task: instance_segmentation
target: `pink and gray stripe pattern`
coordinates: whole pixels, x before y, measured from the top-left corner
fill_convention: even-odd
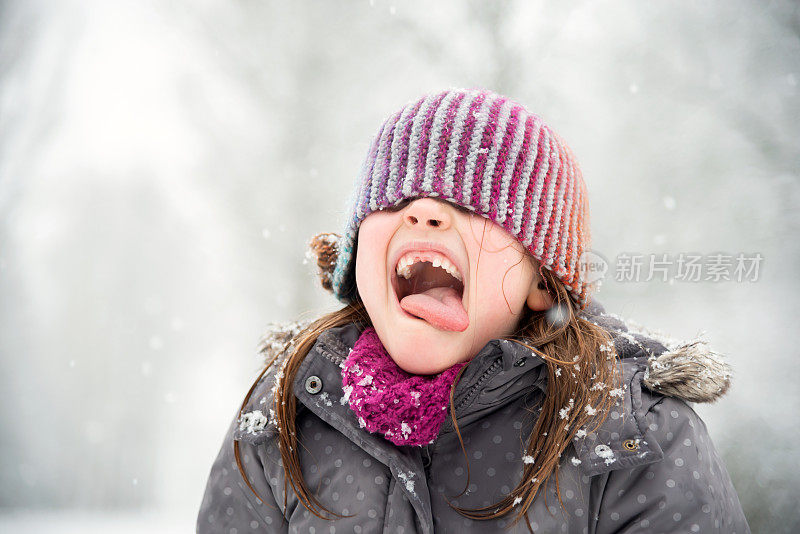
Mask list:
[[[586,188],[577,161],[566,143],[537,116],[510,99],[486,90],[454,89],[426,96],[408,104],[385,120],[374,138],[358,179],[350,219],[338,244],[338,257],[333,279],[333,291],[340,300],[350,303],[356,294],[353,257],[358,227],[367,215],[398,203],[407,198],[436,197],[465,207],[497,223],[521,242],[531,254],[560,279],[582,309],[587,305],[590,287],[582,278],[579,260],[589,242]]]

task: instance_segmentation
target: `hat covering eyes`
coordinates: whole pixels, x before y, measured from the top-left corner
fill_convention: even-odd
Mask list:
[[[591,286],[584,279],[580,259],[589,246],[588,207],[585,183],[575,157],[566,143],[537,116],[507,97],[485,90],[452,89],[425,96],[402,107],[384,121],[373,139],[357,179],[355,192],[350,205],[348,221],[336,245],[336,260],[329,286],[340,302],[351,303],[356,298],[355,267],[355,248],[359,225],[369,214],[412,198],[433,197],[459,205],[495,222],[516,238],[544,267],[552,271],[564,285],[581,309],[588,303]]]

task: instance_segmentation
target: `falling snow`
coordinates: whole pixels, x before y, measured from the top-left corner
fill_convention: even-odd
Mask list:
[[[134,332],[135,335],[144,334],[143,342],[146,349],[151,334],[149,327],[169,326],[168,310],[179,308],[169,298],[179,299],[186,296],[173,288],[196,287],[198,301],[208,301],[208,295],[231,305],[228,308],[252,311],[253,302],[263,307],[248,315],[256,317],[274,314],[277,316],[298,309],[304,308],[313,296],[320,298],[323,293],[318,287],[312,290],[307,274],[303,269],[297,269],[294,264],[300,261],[282,261],[283,256],[290,258],[293,253],[296,258],[303,238],[311,233],[312,229],[325,227],[325,217],[345,207],[336,208],[334,205],[343,204],[346,192],[335,190],[337,198],[326,198],[321,201],[328,209],[312,209],[307,217],[291,218],[299,210],[296,202],[287,202],[286,199],[300,198],[298,191],[336,171],[342,162],[330,157],[330,154],[307,154],[301,150],[278,150],[269,161],[258,150],[243,150],[246,158],[237,163],[246,172],[236,172],[232,179],[237,183],[226,181],[224,184],[235,194],[227,196],[224,209],[206,209],[203,203],[220,197],[215,193],[219,181],[203,179],[203,176],[212,176],[216,167],[227,167],[226,157],[230,156],[225,150],[210,151],[219,155],[209,168],[204,168],[204,159],[196,160],[195,145],[202,146],[210,139],[212,144],[216,140],[226,143],[231,136],[219,135],[217,137],[202,139],[208,133],[192,127],[192,120],[185,121],[191,115],[192,108],[181,108],[183,101],[170,102],[172,91],[160,91],[152,94],[146,89],[152,85],[154,87],[169,87],[171,83],[186,75],[181,69],[162,67],[171,65],[177,59],[191,58],[186,63],[198,68],[203,72],[209,72],[207,60],[214,64],[215,58],[205,58],[204,55],[209,51],[213,54],[216,47],[202,40],[202,32],[184,32],[181,28],[186,29],[173,17],[175,10],[169,10],[159,14],[154,11],[162,8],[148,8],[143,18],[139,9],[130,8],[126,2],[125,7],[99,10],[90,17],[80,32],[67,32],[71,39],[79,39],[85,34],[99,39],[110,39],[118,44],[122,43],[124,50],[129,51],[134,49],[123,45],[135,43],[135,52],[131,52],[133,61],[127,63],[147,66],[143,72],[135,72],[131,78],[133,84],[124,84],[134,99],[123,106],[123,118],[133,119],[125,122],[125,128],[118,128],[109,137],[107,128],[93,128],[95,116],[86,112],[98,107],[93,99],[64,99],[55,106],[40,106],[41,113],[28,116],[30,120],[17,121],[5,132],[10,147],[16,134],[17,140],[24,139],[26,131],[36,129],[28,123],[42,120],[47,124],[48,115],[53,115],[57,124],[52,129],[62,142],[41,143],[42,161],[56,161],[55,167],[64,167],[64,178],[76,176],[80,181],[93,174],[91,167],[90,172],[70,172],[69,167],[84,168],[88,162],[89,167],[99,160],[100,166],[107,166],[125,180],[139,176],[157,176],[159,187],[147,189],[147,194],[122,195],[137,212],[159,214],[159,217],[144,218],[136,222],[138,226],[144,225],[140,232],[134,232],[138,236],[149,235],[148,224],[170,227],[170,221],[160,217],[173,212],[186,219],[187,227],[197,231],[177,233],[179,242],[169,240],[175,237],[170,232],[155,232],[146,252],[165,255],[173,266],[186,265],[184,254],[188,249],[194,258],[197,269],[169,268],[154,279],[143,279],[142,285],[147,291],[167,291],[159,308],[165,311],[156,322],[138,323],[135,317],[128,317],[124,324],[133,324],[149,330]],[[710,86],[719,88],[721,83],[726,94],[731,93],[733,101],[750,102],[744,104],[751,110],[757,109],[759,113],[738,113],[738,107],[730,114],[734,118],[745,116],[742,120],[736,120],[733,129],[722,113],[698,118],[706,121],[699,124],[700,127],[690,128],[687,131],[691,137],[686,139],[685,157],[675,158],[678,172],[672,173],[679,181],[651,191],[650,205],[656,206],[653,214],[658,220],[633,229],[632,241],[647,243],[647,236],[655,235],[657,232],[669,228],[666,235],[670,239],[678,237],[676,227],[685,224],[687,227],[705,229],[704,220],[693,220],[691,210],[677,208],[677,204],[692,204],[696,198],[703,198],[704,189],[726,195],[724,205],[736,207],[739,196],[750,201],[754,211],[760,211],[776,219],[767,221],[781,227],[779,216],[788,216],[793,220],[794,209],[771,209],[775,204],[771,195],[776,194],[778,199],[796,204],[796,165],[786,165],[784,159],[796,155],[796,136],[787,134],[787,123],[796,129],[796,121],[789,120],[788,123],[770,119],[791,117],[791,113],[786,113],[786,106],[779,105],[782,102],[795,102],[800,74],[797,73],[795,58],[782,43],[795,44],[797,31],[785,31],[778,16],[773,17],[766,8],[754,8],[747,13],[761,24],[751,24],[772,46],[754,47],[751,51],[755,66],[761,70],[752,70],[746,76],[737,70],[741,54],[726,54],[724,48],[729,33],[718,33],[716,39],[708,39],[709,46],[713,46],[718,53],[714,56],[716,73],[709,79]],[[234,389],[237,381],[229,379],[239,376],[252,370],[248,362],[243,362],[236,357],[236,348],[244,346],[245,350],[253,341],[246,337],[248,321],[241,322],[234,314],[205,313],[203,307],[186,308],[184,337],[188,339],[193,337],[197,331],[211,341],[205,344],[201,354],[190,353],[197,348],[187,343],[186,348],[174,347],[176,350],[164,351],[164,362],[169,363],[166,358],[173,358],[175,365],[157,365],[152,370],[148,364],[141,369],[141,375],[154,377],[160,383],[176,387],[175,396],[169,399],[190,399],[201,404],[196,407],[204,409],[193,410],[194,419],[180,403],[156,407],[164,410],[163,417],[154,418],[147,415],[152,412],[145,403],[134,414],[138,419],[121,418],[122,424],[142,428],[144,433],[161,433],[156,424],[163,421],[175,421],[170,428],[177,433],[197,430],[198,425],[206,424],[209,417],[203,420],[198,417],[218,408],[209,395],[203,395],[203,391],[208,391],[203,381],[209,379],[220,389],[220,396],[240,397],[245,393]],[[777,331],[784,325],[778,319],[785,318],[780,307],[775,308],[775,313],[763,313],[763,310],[771,310],[770,305],[780,300],[773,301],[766,298],[758,301],[756,299],[762,292],[744,291],[741,285],[730,292],[733,297],[744,296],[748,302],[753,302],[753,309],[761,310],[744,318],[736,317],[717,318],[720,314],[707,313],[720,303],[719,295],[730,293],[726,287],[697,284],[697,288],[692,288],[692,309],[673,307],[648,310],[649,315],[656,316],[657,314],[672,320],[673,323],[685,325],[690,323],[686,313],[692,317],[707,317],[711,328],[716,328],[721,336],[730,335],[727,344],[736,347],[743,355],[749,352],[752,347],[746,343],[735,343],[750,339],[745,334],[749,330],[738,327],[758,319],[771,328],[773,325]],[[39,199],[36,195],[11,195],[7,206],[9,212],[20,215],[20,221],[29,223],[37,220],[36,215],[54,215],[54,221],[70,220],[76,227],[80,227],[83,215],[96,217],[105,213],[82,209],[82,202],[98,195],[85,195],[86,198],[79,196],[71,200],[59,190],[54,192],[54,188],[38,188]],[[8,28],[7,41],[20,45],[19,60],[8,68],[13,68],[14,72],[9,71],[7,89],[18,89],[19,94],[36,96],[44,92],[36,89],[36,79],[51,79],[47,76],[35,76],[42,69],[47,70],[47,61],[39,61],[36,55],[26,51],[45,49],[50,35],[59,33],[30,31],[29,23]],[[59,75],[70,74],[61,85],[68,85],[70,90],[64,91],[68,95],[86,93],[80,89],[92,82],[92,76],[98,75],[105,80],[103,66],[111,66],[111,71],[125,79],[130,69],[116,70],[113,62],[107,65],[102,62],[86,61],[84,46],[63,46],[63,61],[60,62],[65,67],[59,71]],[[727,410],[736,416],[721,419],[739,421],[746,427],[751,418],[757,422],[781,412],[769,406],[781,406],[781,394],[791,397],[782,387],[775,387],[774,381],[763,379],[766,385],[763,389],[774,395],[757,395],[761,382],[748,377],[747,386],[756,393],[750,396],[758,401],[724,404],[716,410]],[[63,265],[66,251],[84,250],[97,244],[101,254],[105,253],[107,258],[121,258],[113,245],[113,237],[127,234],[125,227],[107,226],[108,235],[95,232],[66,232],[62,250],[59,247],[42,248],[55,255],[63,255],[52,262],[53,266]],[[244,413],[236,424],[245,423],[245,429],[252,432],[261,427],[263,416],[268,419],[268,425],[277,424],[276,411],[281,405],[275,403],[277,388],[273,388],[269,395],[270,387],[284,378],[281,360],[276,361],[276,371],[265,376],[264,387],[253,397],[253,404],[244,411],[252,410],[247,419]],[[648,87],[659,87],[658,80],[647,80],[647,72],[629,72],[620,77],[612,68],[620,62],[613,63],[613,54],[617,53],[617,48],[611,46],[608,50],[595,46],[592,50],[598,50],[596,58],[589,54],[587,60],[598,60],[600,65],[604,60],[612,66],[607,75],[610,79],[620,80],[625,93],[636,93],[638,104],[646,107],[646,98],[658,99],[666,93],[649,93]],[[258,180],[250,183],[245,179],[251,175],[250,168],[288,168],[288,165],[297,166],[294,177],[305,169],[312,180],[286,180],[281,187],[268,187],[268,204],[272,202],[270,209],[251,209],[252,205],[263,208],[264,192],[248,191],[249,186],[255,184],[258,190]],[[165,476],[159,478],[167,481],[177,479],[172,471],[177,471],[182,462],[169,461],[190,454],[187,458],[193,459],[209,447],[193,447],[189,452],[177,445],[159,447],[153,452],[152,447],[143,451],[134,451],[142,464],[157,464],[167,466]],[[92,344],[103,345],[95,339],[77,341],[90,344],[84,347],[76,345],[75,352],[81,361],[79,366],[75,357],[69,354],[61,363],[67,363],[74,384],[77,384],[75,395],[88,395],[81,385],[92,384],[95,367],[87,354],[103,354],[103,350],[91,351]],[[785,456],[789,458],[796,456],[796,448],[783,445],[783,440],[790,444],[794,443],[787,432],[778,432],[771,438],[768,435],[753,440],[755,449],[743,449],[750,446],[745,442],[742,443],[743,458],[763,457],[764,454],[783,459],[784,449],[789,451]],[[238,114],[241,111],[234,106],[230,110],[223,105],[231,99],[218,91],[212,103],[227,110],[222,127],[236,126],[234,129],[242,133],[241,137],[246,140],[258,138],[258,135],[251,135],[254,132],[261,131],[257,113]],[[38,239],[24,239],[25,233],[21,231],[11,237],[19,238],[19,242],[5,243],[5,259],[0,259],[0,269],[8,280],[14,280],[15,256],[7,253],[17,251],[17,258],[37,258],[30,247],[52,244]],[[228,36],[233,41],[243,40],[245,43],[254,36],[262,35],[257,21],[270,20],[270,17],[252,16],[253,13],[239,13],[238,10],[230,10],[234,15],[212,11],[216,15],[240,17],[246,24],[228,24],[225,20],[214,26],[223,29],[236,28],[236,36]],[[66,12],[61,7],[61,12],[57,10],[24,7],[38,3],[15,2],[14,13],[19,15],[19,19],[46,27],[47,21],[70,21],[72,18],[63,16]],[[241,65],[229,61],[231,68],[224,70],[224,82],[216,90],[222,89],[236,95],[237,88],[248,84],[247,78],[252,66],[247,61]],[[16,176],[9,172],[10,190],[15,190],[13,180],[17,179],[21,185],[31,180],[25,173],[37,167],[23,164],[28,150],[10,151],[7,156],[17,160],[7,160],[5,166],[9,169],[23,170]],[[729,147],[732,139],[736,147],[743,147],[741,150],[735,150],[731,158],[724,158],[726,150],[711,150],[711,158],[718,158],[712,161],[703,156],[702,143],[695,142],[698,137],[719,128],[723,135],[710,135],[709,138],[716,138],[723,149]],[[177,141],[176,143],[143,143],[134,142],[138,139],[149,139],[145,131],[155,122],[166,125],[165,131],[175,134],[169,137]],[[23,403],[12,395],[7,413],[19,415],[21,420],[28,420],[26,414],[35,416],[41,408],[35,402]],[[757,247],[757,241],[753,242],[751,229],[759,230],[764,225],[746,223],[742,229],[717,232],[711,237],[727,242],[725,238],[736,234]],[[43,306],[40,314],[32,314],[32,317],[48,317],[47,312],[58,313],[58,308],[53,303],[68,301],[64,295],[56,293],[54,298],[31,303]],[[36,489],[30,489],[30,497],[20,496],[20,503],[40,503],[45,508],[50,498],[57,500],[62,497],[55,493],[51,497]],[[25,264],[21,261],[18,267],[21,269],[17,275],[23,276],[30,287],[40,287],[35,277],[49,274],[42,269],[24,270]],[[697,168],[695,159],[709,160],[710,167],[722,172],[706,173],[705,179],[699,180],[688,169]],[[300,67],[292,61],[285,61],[285,67],[271,63],[272,56],[282,57],[279,49],[275,54],[260,54],[265,57],[267,68],[286,68],[292,72]],[[92,151],[68,149],[74,144],[94,135],[102,142],[93,144],[92,142],[79,143],[81,146],[101,148],[98,159]],[[139,485],[154,495],[170,494],[171,486],[164,487],[147,486],[146,477],[139,475]],[[168,346],[172,348],[174,339],[165,335],[156,336],[150,341],[152,349],[158,350]],[[47,157],[48,146],[61,147],[69,156],[64,165],[58,165],[58,158]],[[222,341],[227,336],[207,335],[213,331],[208,328],[230,329],[233,326],[238,342]],[[775,360],[779,358],[790,360],[794,351],[785,349],[790,343],[782,338],[775,352]],[[796,284],[780,285],[780,281],[767,286],[771,281],[766,280],[760,289],[783,288],[782,295],[791,295]],[[242,276],[246,279],[253,265],[269,268],[256,278],[247,282],[257,282],[249,285],[242,283]],[[387,106],[392,106],[383,99],[376,97],[361,106],[367,111],[372,108],[386,109]],[[668,38],[674,41],[691,42],[692,31],[670,32]],[[332,124],[353,111],[347,110],[347,106],[332,106]],[[259,97],[237,107],[246,109],[272,106],[272,101],[262,102]],[[597,12],[613,22],[625,8],[604,9]],[[53,287],[64,292],[74,287],[80,293],[80,284],[76,286],[66,277]],[[726,172],[728,169],[755,169],[755,174],[764,174],[769,180],[752,180],[751,173]],[[109,399],[109,414],[118,414],[126,412],[120,403],[124,401]],[[636,154],[632,151],[633,159],[628,167],[632,169],[645,162],[649,154]],[[189,376],[181,364],[184,361],[197,362],[197,372],[187,379]],[[7,374],[13,378],[13,371],[25,371],[26,359],[20,358],[18,363],[14,363]],[[453,17],[434,20],[434,26],[446,29],[453,23]],[[113,501],[120,498],[111,482],[102,487],[108,487],[108,494],[104,497]],[[274,37],[275,43],[290,46],[292,40],[277,32]],[[298,16],[290,9],[288,12],[275,11],[275,20],[283,20],[281,17],[291,18]],[[145,205],[134,205],[135,202],[159,202],[158,206],[166,208],[149,211]],[[301,17],[306,22],[310,21],[321,24],[324,29],[328,17]],[[354,24],[361,21],[358,19],[366,10],[353,10],[348,14]],[[733,177],[735,183],[730,180],[725,181],[725,187],[716,187],[715,176]],[[610,397],[624,399],[628,393],[619,388],[610,391]],[[116,268],[101,257],[95,263],[114,273]],[[641,292],[633,285],[620,286],[619,290],[633,295]],[[702,63],[705,54],[686,55],[685,60]],[[777,491],[781,484],[770,484],[770,479],[765,482],[766,488],[760,488],[760,491]],[[309,25],[308,34],[323,40],[324,33]],[[626,194],[606,195],[604,200],[630,200]],[[737,98],[750,94],[766,95],[769,101],[765,104],[762,99]],[[761,157],[760,146],[778,147],[770,152],[769,157]],[[613,222],[626,221],[624,211],[613,213]],[[329,168],[309,169],[310,163],[324,161]],[[644,47],[657,48],[656,36],[643,42]],[[119,269],[134,268],[138,264],[130,261],[121,261]],[[111,247],[98,246],[103,235],[110,236]],[[157,15],[159,23],[155,29],[146,25],[152,19],[151,14]],[[334,80],[334,84],[343,81],[346,84],[353,77],[342,71],[341,80]],[[14,295],[6,295],[8,301],[8,311],[19,308],[12,302]],[[77,463],[72,467],[79,479],[81,472],[88,472]],[[271,355],[283,349],[283,339],[270,350]],[[425,54],[419,55],[422,58],[419,65],[413,65],[423,70],[431,66],[424,62]],[[63,350],[42,350],[42,353],[63,356]],[[382,5],[382,12],[396,13],[395,6]],[[14,454],[22,454],[23,452],[10,450],[9,465],[14,465]],[[705,245],[699,240],[690,240],[689,246],[697,246],[702,249]],[[137,31],[146,31],[147,39],[134,39]],[[86,187],[64,187],[64,191],[86,191]],[[98,239],[97,243],[89,241],[70,242],[69,239],[85,239],[86,237]],[[773,373],[777,380],[789,380],[786,373]],[[401,7],[399,14],[414,19],[408,10]],[[621,178],[635,180],[639,175],[636,171]],[[328,197],[333,189],[319,186],[317,192],[324,191]],[[787,241],[791,246],[779,248],[781,250],[793,251],[796,249],[794,243]],[[139,291],[139,285],[122,288],[121,291]],[[248,239],[226,238],[227,231]],[[17,224],[18,229],[25,230],[36,225]],[[200,250],[209,255],[195,258],[193,253]],[[14,314],[8,313],[8,325],[13,326]],[[760,123],[774,125],[774,128],[757,128]],[[56,233],[70,226],[65,224],[55,227]],[[289,28],[295,25],[276,24],[277,31],[282,30],[282,26]],[[281,79],[283,73],[276,70],[273,74],[275,79]],[[250,287],[250,291],[229,291],[240,287]],[[680,98],[687,98],[686,93],[670,104],[680,105]],[[45,340],[58,339],[58,336],[38,336]],[[258,9],[258,3],[248,4],[247,9]],[[186,176],[196,176],[200,179],[185,181]],[[153,49],[160,52],[147,61]],[[189,139],[181,141],[183,133],[189,132]],[[116,295],[114,290],[101,292],[105,295]],[[116,22],[124,20],[124,27],[115,27]],[[481,43],[477,41],[465,45],[474,45],[477,50]],[[313,92],[313,83],[302,89]],[[779,425],[770,425],[768,419],[766,428],[780,428]],[[124,280],[131,278],[123,275],[112,279]],[[534,48],[537,39],[525,44]],[[752,187],[740,187],[741,183],[749,182]],[[115,213],[110,203],[107,215]],[[339,399],[344,406],[348,402],[347,397]],[[148,179],[133,181],[140,186]],[[309,205],[320,204],[309,197]],[[598,101],[608,95],[594,95]],[[347,145],[350,151],[350,146],[359,142],[355,139]],[[245,220],[245,216],[256,214],[255,218]],[[215,417],[224,417],[224,408]],[[213,427],[206,433],[213,436],[215,433]],[[669,86],[669,76],[661,80]],[[722,436],[735,435],[735,432],[725,432]],[[130,362],[127,358],[118,358],[120,362]],[[584,40],[578,40],[576,46],[585,44]],[[170,211],[168,203],[177,202]],[[713,16],[712,12],[702,14],[703,17]],[[730,25],[718,25],[725,31]],[[9,439],[14,438],[17,431],[13,430]],[[113,429],[114,422],[104,421]],[[764,291],[768,296],[778,292]],[[555,375],[560,377],[560,369],[555,370]],[[475,17],[476,24],[484,18]],[[214,32],[213,39],[222,38]],[[354,159],[344,154],[344,160]],[[79,322],[80,314],[72,318]],[[780,370],[781,364],[779,362],[774,367]],[[679,183],[682,175],[686,183]],[[610,354],[611,346],[604,347]],[[776,266],[782,262],[776,257]],[[80,498],[75,501],[86,505]],[[73,135],[77,131],[86,135]],[[161,32],[174,25],[170,31]],[[472,32],[482,37],[482,32]],[[273,129],[279,131],[280,123]],[[436,14],[427,13],[425,16],[435,16]],[[245,269],[232,267],[250,266]],[[758,58],[770,60],[758,62]],[[134,170],[126,171],[126,165]],[[283,290],[294,286],[295,290]],[[267,296],[264,298],[255,298],[258,295]],[[373,11],[366,16],[374,17]],[[712,224],[710,227],[714,231],[717,228]],[[603,21],[596,22],[600,28]],[[125,343],[129,348],[135,344]],[[57,271],[69,274],[68,270]],[[74,424],[66,419],[65,424]],[[366,43],[370,35],[365,34]],[[92,48],[103,49],[103,45]],[[657,293],[662,290],[654,286]],[[163,398],[154,396],[159,402]],[[750,464],[744,463],[743,470]],[[546,32],[532,32],[544,35]],[[280,101],[277,102],[277,109],[280,108]],[[251,146],[245,142],[245,149]],[[340,156],[335,150],[333,156]],[[718,218],[716,210],[712,215]],[[65,219],[55,218],[57,214]],[[19,251],[13,247],[19,244]],[[240,334],[245,331],[244,340]],[[94,459],[100,463],[103,458]],[[774,23],[774,31],[769,31]],[[757,38],[752,39],[753,42],[759,42]],[[377,60],[379,66],[385,64]],[[693,69],[683,69],[692,73]],[[335,138],[340,132],[335,130]],[[277,295],[286,294],[281,299]],[[113,329],[105,329],[113,334]],[[15,98],[9,98],[9,101],[16,101]],[[126,142],[133,138],[134,143]],[[61,208],[72,211],[59,211]],[[217,274],[227,273],[225,277]],[[748,500],[744,495],[742,502]],[[370,0],[370,5],[374,4],[374,0]],[[71,68],[77,65],[83,68]],[[192,172],[183,172],[191,168]],[[605,52],[609,57],[602,57]],[[24,427],[17,432],[24,432]],[[167,322],[159,326],[159,322]],[[720,423],[720,431],[724,425]],[[508,13],[513,18],[514,13]],[[59,491],[69,491],[62,488]],[[162,40],[166,36],[168,41]],[[139,371],[137,367],[132,370]],[[753,484],[758,489],[759,485]]]

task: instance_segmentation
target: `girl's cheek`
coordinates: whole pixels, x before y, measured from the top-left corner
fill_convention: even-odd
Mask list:
[[[503,281],[503,273],[504,269],[500,269],[501,265],[497,265],[493,263],[486,262],[487,256],[484,255],[479,266],[478,275],[475,277],[473,287],[475,292],[478,311],[482,311],[484,315],[495,315],[500,305],[506,309],[505,301],[503,295],[504,291],[508,293],[508,280]]]
[[[495,294],[495,303],[505,314],[518,315],[527,298],[533,278],[533,268],[528,258],[514,249],[509,248],[500,263],[496,265],[497,287]]]

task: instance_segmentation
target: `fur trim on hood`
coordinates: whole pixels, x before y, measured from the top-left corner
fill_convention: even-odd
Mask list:
[[[585,318],[609,331],[612,336],[620,358],[648,357],[648,366],[642,383],[651,391],[691,402],[714,402],[723,396],[730,387],[732,372],[730,366],[721,354],[709,347],[708,342],[700,337],[703,332],[696,338],[687,341],[675,339],[656,330],[647,328],[631,320],[606,312],[600,302],[592,301],[584,314]]]
[[[731,370],[729,365],[722,356],[711,349],[704,340],[697,339],[679,345],[655,357],[650,357],[643,382],[649,390],[670,396],[678,397],[691,402],[713,402],[725,394],[730,386]]]

